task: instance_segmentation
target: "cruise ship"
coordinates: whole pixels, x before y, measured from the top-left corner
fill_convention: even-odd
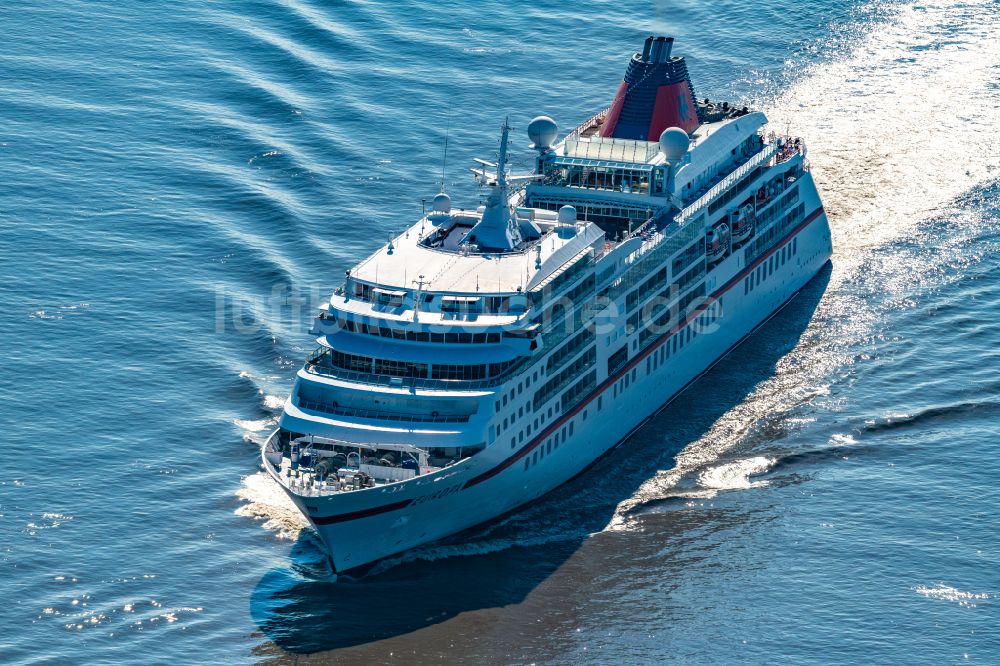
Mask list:
[[[538,116],[526,126],[534,171],[517,175],[508,171],[509,125],[504,121],[495,160],[478,160],[473,172],[484,190],[483,204],[459,209],[442,189],[423,216],[351,269],[313,322],[318,347],[299,371],[277,427],[262,449],[262,464],[316,529],[335,572],[350,571],[509,513],[568,481],[620,443],[792,299],[831,258],[831,232],[807,159],[804,140],[770,132],[763,112],[696,96],[684,58],[673,54],[673,38],[650,36],[632,57],[610,105],[563,136],[550,116]]]

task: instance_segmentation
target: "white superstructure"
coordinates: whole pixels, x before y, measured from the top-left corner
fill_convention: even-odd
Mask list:
[[[803,141],[767,133],[764,114],[695,100],[682,58],[670,55],[671,40],[650,38],[633,60],[613,104],[559,141],[554,121],[538,117],[528,127],[537,157],[535,173],[513,177],[505,171],[509,128],[503,124],[498,163],[482,161],[475,171],[489,191],[485,206],[467,210],[453,208],[446,194],[435,197],[431,212],[352,269],[314,324],[318,347],[299,372],[278,428],[264,448],[264,465],[313,524],[327,546],[335,571],[349,570],[481,523],[539,497],[579,473],[662,407],[796,294],[831,257],[830,230],[806,160]]]

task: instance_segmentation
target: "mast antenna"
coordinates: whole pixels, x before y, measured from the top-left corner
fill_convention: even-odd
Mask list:
[[[445,188],[446,168],[448,152],[448,147],[450,135],[450,124],[451,112],[449,111],[446,127],[446,135],[444,145],[444,149],[440,187],[440,191],[444,192]]]

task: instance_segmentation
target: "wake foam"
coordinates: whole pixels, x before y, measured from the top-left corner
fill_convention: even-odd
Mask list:
[[[769,448],[796,424],[795,410],[809,404],[822,404],[835,411],[838,407],[829,390],[858,361],[858,345],[870,339],[884,318],[858,290],[841,288],[847,283],[861,283],[861,292],[898,297],[895,305],[906,306],[906,293],[916,277],[932,269],[925,258],[885,249],[915,237],[970,190],[993,179],[1000,165],[1000,150],[995,129],[1000,123],[1000,105],[996,104],[1000,37],[1000,14],[991,0],[935,0],[899,6],[828,53],[827,58],[807,66],[787,91],[765,106],[773,130],[805,137],[814,174],[830,218],[834,239],[833,272],[825,294],[800,342],[778,362],[775,374],[757,386],[754,392],[720,418],[705,435],[678,453],[673,469],[660,471],[618,506],[606,530],[631,529],[641,508],[672,498],[708,498],[723,490],[764,485],[750,477],[796,461],[795,454],[755,455],[720,464],[740,449]],[[868,423],[863,430],[901,427],[983,407],[959,405]],[[823,459],[842,454],[855,443],[849,434],[850,441],[832,441],[833,446],[806,453]]]
[[[264,528],[275,532],[278,538],[292,540],[297,539],[303,530],[310,529],[306,519],[273,479],[266,472],[261,471],[243,478],[240,489],[235,494],[246,503],[236,509],[235,514],[261,520]]]

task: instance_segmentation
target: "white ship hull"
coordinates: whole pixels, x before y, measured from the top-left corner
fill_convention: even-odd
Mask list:
[[[402,482],[357,491],[323,494],[290,487],[267,461],[263,462],[322,537],[336,572],[354,569],[483,523],[526,504],[571,479],[620,442],[697,379],[798,293],[828,263],[831,253],[830,229],[811,178],[802,182],[805,218],[750,266],[741,266],[743,252],[735,252],[709,272],[706,307],[715,303],[719,316],[709,329],[690,337],[686,345],[667,356],[663,350],[671,346],[671,339],[685,334],[683,325],[650,342],[610,377],[599,377],[597,387],[565,414],[555,417],[527,439],[511,448],[502,436],[478,454],[439,471]],[[771,260],[766,279],[750,281],[750,275]],[[691,327],[701,308],[687,317]]]

